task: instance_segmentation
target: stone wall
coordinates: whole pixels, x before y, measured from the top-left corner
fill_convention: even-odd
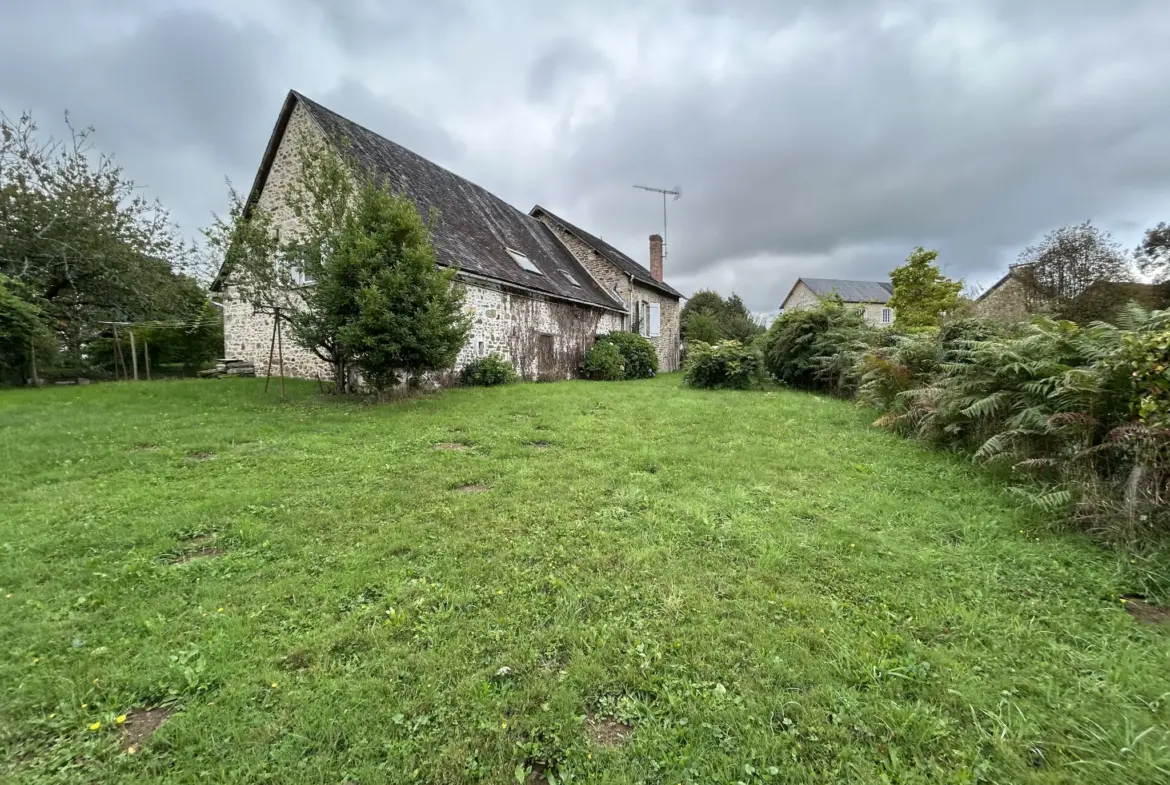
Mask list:
[[[655,337],[648,336],[644,322],[645,316],[641,314],[641,306],[635,309],[638,313],[638,320],[630,320],[630,329],[641,332],[655,348],[658,355],[660,372],[672,372],[680,369],[680,309],[678,299],[657,290],[634,281],[632,291],[633,303],[651,302],[660,304],[660,335]]]
[[[472,332],[456,363],[456,369],[479,357],[495,352],[511,362],[521,376],[527,379],[565,379],[577,376],[581,360],[597,335],[621,329],[622,314],[535,296],[527,296],[487,285],[467,287],[466,308],[473,318]]]
[[[473,359],[495,353],[510,361],[524,379],[562,379],[575,377],[584,354],[593,343],[597,335],[621,329],[622,314],[536,297],[507,292],[487,284],[466,286],[465,308],[473,320],[469,339],[460,352],[452,370],[456,372]],[[267,375],[273,327],[272,315],[255,313],[250,305],[235,298],[229,286],[224,299],[225,356],[254,363],[258,375]],[[294,344],[289,337],[287,325],[283,327],[284,374],[291,377],[332,380],[332,368],[310,351]],[[271,373],[279,372],[275,356]]]
[[[973,311],[976,316],[1010,324],[1027,320],[1030,315],[1023,285],[1014,278],[1009,277],[999,283],[973,304]]]
[[[624,318],[620,313],[507,291],[488,282],[467,283],[466,308],[473,316],[473,327],[467,344],[461,350],[453,370],[457,371],[471,360],[494,352],[509,360],[526,379],[575,377],[584,352],[591,346],[597,334],[623,329]],[[298,175],[297,145],[304,139],[325,139],[323,134],[306,110],[298,103],[291,115],[287,129],[278,146],[268,177],[258,201],[259,207],[271,215],[278,229],[285,238],[298,231],[298,221],[286,203],[289,190]],[[267,374],[273,326],[272,315],[255,312],[250,304],[240,301],[234,294],[229,280],[224,292],[225,357],[253,362],[258,375]],[[294,377],[332,379],[332,368],[313,353],[294,344],[289,338],[287,324],[283,329],[284,374]],[[669,318],[664,304],[662,320],[665,329]],[[677,303],[674,319],[677,334]],[[272,373],[277,373],[275,358]]]
[[[224,357],[243,360],[254,364],[257,375],[262,376],[268,373],[269,355],[273,332],[273,317],[266,313],[256,313],[251,305],[238,299],[230,286],[225,289],[223,301],[225,348]],[[287,324],[282,326],[282,344],[285,376],[298,378],[331,380],[333,376],[332,368],[310,351],[293,343],[290,337]],[[275,375],[279,370],[275,354],[271,371]]]
[[[679,322],[680,308],[678,299],[636,281],[631,282],[630,276],[611,263],[590,246],[546,215],[542,215],[541,220],[567,248],[605,290],[614,293],[625,305],[627,312],[618,330],[635,330],[641,326],[634,323],[634,303],[643,301],[660,303],[660,336],[648,338],[658,354],[660,371],[669,372],[678,370],[680,366],[680,337]]]

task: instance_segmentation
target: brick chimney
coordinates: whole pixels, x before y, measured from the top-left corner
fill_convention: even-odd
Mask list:
[[[653,234],[649,236],[650,256],[650,270],[652,278],[659,282],[663,282],[663,238],[657,234]]]

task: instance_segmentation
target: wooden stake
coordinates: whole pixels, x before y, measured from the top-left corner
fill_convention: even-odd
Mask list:
[[[144,338],[144,353],[146,376],[148,381],[151,380],[151,371],[150,364],[148,340]]]
[[[136,349],[135,335],[132,327],[128,329],[130,337],[132,359],[133,375],[135,381],[139,380],[138,365],[138,359]]]
[[[279,308],[276,309],[277,327],[278,351],[280,373],[281,391],[281,398],[285,398],[285,380],[283,363],[282,340],[282,331],[280,328],[280,317]]]
[[[277,335],[278,321],[278,315],[274,317],[273,333],[270,344],[270,350],[266,372],[266,381],[264,391],[267,393],[271,376],[272,365]]]
[[[39,387],[39,381],[36,363],[35,344],[33,339],[30,335],[30,360],[33,385]]]
[[[115,379],[124,378],[128,378],[125,361],[122,352],[117,328],[117,324],[113,324],[114,336],[115,356],[114,360],[115,368]],[[121,362],[122,376],[118,376],[118,367],[119,361]]]

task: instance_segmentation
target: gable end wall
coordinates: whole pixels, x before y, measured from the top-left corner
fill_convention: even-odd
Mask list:
[[[634,330],[633,304],[642,301],[659,303],[660,307],[660,336],[648,338],[658,354],[660,372],[676,372],[680,366],[679,300],[636,281],[631,282],[629,275],[605,259],[601,254],[546,214],[541,214],[540,219],[604,289],[615,294],[624,303],[627,313],[617,330]]]
[[[622,316],[613,312],[536,296],[526,297],[485,283],[466,284],[465,310],[472,316],[473,326],[467,344],[461,349],[453,369],[457,371],[476,357],[494,352],[509,360],[525,378],[569,378],[577,375],[578,364],[597,334],[621,330]],[[258,206],[272,216],[283,237],[294,236],[300,227],[286,203],[287,191],[295,181],[298,167],[296,144],[303,134],[323,140],[323,134],[305,108],[298,103],[293,110],[284,136],[280,142],[267,179],[258,199]],[[229,278],[224,294],[225,357],[253,362],[259,375],[267,374],[274,319],[269,315],[257,312],[234,294]],[[285,374],[290,377],[332,379],[332,369],[316,355],[292,342],[286,328],[282,339]],[[542,351],[541,334],[552,336],[552,352]],[[272,374],[279,373],[274,356]]]

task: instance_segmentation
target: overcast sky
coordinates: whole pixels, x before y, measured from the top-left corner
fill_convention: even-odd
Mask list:
[[[1054,227],[1091,219],[1132,248],[1145,226],[1170,218],[1170,4],[1164,0],[695,0],[622,1],[330,0],[0,0],[0,107],[11,116],[31,108],[44,130],[59,131],[65,108],[81,124],[96,126],[99,147],[116,155],[131,177],[170,208],[187,235],[226,207],[225,177],[247,190],[287,90],[294,88],[492,191],[523,211],[538,202],[646,262],[648,234],[662,229],[661,200],[631,185],[680,186],[684,196],[670,205],[666,279],[687,295],[700,288],[739,292],[754,311],[772,311],[798,275],[881,280],[918,244],[938,248],[947,273],[984,286],[996,280],[1020,249]]]

